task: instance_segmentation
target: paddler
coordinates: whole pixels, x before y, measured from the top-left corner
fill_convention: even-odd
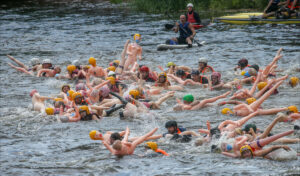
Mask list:
[[[181,15],[180,18],[180,25],[177,21],[175,24],[176,26],[173,28],[176,34],[179,30],[180,34],[179,37],[175,38],[172,38],[171,42],[170,43],[172,42],[176,44],[188,44],[188,47],[192,47],[192,42],[196,33],[192,24],[186,20],[186,16],[185,15]]]
[[[192,3],[188,3],[187,6],[188,12],[184,15],[186,15],[187,21],[193,24],[201,24],[201,20],[198,13],[194,12],[193,8],[193,4]]]
[[[274,16],[276,12],[280,7],[280,5],[283,3],[280,3],[280,0],[269,0],[269,2],[263,13],[262,18],[266,18],[270,16]]]

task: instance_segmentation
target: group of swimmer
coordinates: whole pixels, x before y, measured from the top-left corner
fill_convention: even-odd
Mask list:
[[[269,98],[275,99],[278,93],[278,88],[284,84],[294,89],[299,84],[299,78],[292,76],[277,77],[278,67],[278,61],[283,57],[281,53],[282,49],[278,50],[272,62],[265,66],[248,63],[248,60],[244,58],[238,61],[237,66],[234,68],[237,78],[232,81],[226,82],[222,81],[221,73],[208,64],[208,59],[201,57],[198,61],[198,68],[192,68],[171,62],[167,63],[166,68],[159,66],[160,74],[146,65],[139,65],[137,60],[142,60],[142,48],[139,44],[141,38],[141,34],[135,34],[131,43],[128,39],[121,54],[121,60],[115,60],[108,64],[106,69],[98,66],[95,58],[91,57],[85,66],[76,60],[66,67],[66,73],[58,66],[54,66],[49,58],[41,62],[34,57],[31,61],[31,66],[27,66],[8,54],[7,57],[19,66],[8,63],[12,68],[29,75],[40,77],[54,77],[61,80],[72,80],[76,83],[74,87],[68,84],[62,85],[60,93],[56,97],[41,96],[35,88],[29,93],[32,98],[32,110],[56,116],[59,122],[74,122],[92,120],[108,120],[113,113],[118,111],[121,120],[135,117],[139,114],[146,114],[156,109],[162,108],[162,103],[172,98],[177,91],[183,91],[188,86],[198,87],[199,91],[206,89],[212,91],[229,90],[214,97],[200,100],[192,94],[185,94],[182,99],[176,98],[176,104],[173,108],[174,111],[200,111],[209,106],[223,106],[234,105],[232,109],[226,107],[221,110],[221,114],[241,117],[238,121],[226,120],[215,127],[211,127],[210,122],[206,122],[207,129],[200,129],[196,131],[191,131],[179,126],[175,120],[165,122],[166,133],[154,135],[159,128],[155,128],[146,134],[138,137],[129,138],[130,130],[129,128],[116,132],[107,132],[103,134],[94,130],[90,132],[90,138],[94,140],[101,140],[103,144],[112,154],[120,156],[133,154],[136,147],[146,141],[145,147],[151,149],[155,152],[167,156],[171,155],[160,148],[154,140],[165,138],[179,142],[189,142],[195,137],[195,145],[211,144],[212,151],[221,151],[225,156],[246,158],[261,157],[267,157],[269,153],[280,148],[291,150],[287,145],[274,145],[268,148],[264,147],[271,143],[298,143],[300,138],[284,138],[300,128],[295,125],[293,129],[288,129],[284,132],[272,135],[271,131],[277,122],[292,122],[300,119],[300,114],[296,106],[290,105],[265,110],[262,106],[264,101]],[[255,124],[246,124],[248,120],[260,116],[277,114],[276,118],[271,122],[265,130],[259,130]],[[216,145],[212,142],[222,138],[232,142],[222,142]],[[251,89],[247,89],[244,85],[251,85]],[[46,104],[46,100],[51,100],[52,104]],[[221,99],[224,100],[216,104],[212,104]]]

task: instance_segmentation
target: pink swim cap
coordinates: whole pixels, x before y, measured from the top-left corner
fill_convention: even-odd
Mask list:
[[[78,83],[76,86],[76,92],[80,90],[86,90],[85,84],[83,83]]]
[[[35,93],[37,93],[37,90],[35,89],[33,89],[30,93],[31,98]]]
[[[104,86],[100,88],[100,90],[103,98],[104,97],[105,98],[109,96],[110,89],[109,89],[107,85]]]
[[[218,82],[222,81],[221,80],[221,74],[218,72],[213,72],[211,76],[215,76],[218,77]]]

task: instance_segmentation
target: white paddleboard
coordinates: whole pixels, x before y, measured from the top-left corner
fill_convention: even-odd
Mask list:
[[[170,49],[177,49],[188,48],[188,45],[186,44],[175,45],[159,44],[157,47],[157,49],[158,51]],[[195,47],[198,47],[198,44],[195,43],[191,46]],[[203,42],[200,42],[200,46],[204,45],[205,41],[201,41]]]

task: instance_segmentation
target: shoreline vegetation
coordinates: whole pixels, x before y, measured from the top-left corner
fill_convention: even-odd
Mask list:
[[[267,0],[210,0],[156,0],[110,0],[110,2],[115,4],[124,2],[128,3],[130,7],[137,11],[148,13],[167,14],[175,14],[186,11],[186,5],[189,3],[193,3],[195,11],[199,12],[202,11],[207,11],[205,12],[211,11],[217,13],[225,13],[245,11],[261,11],[267,6],[268,2]]]

